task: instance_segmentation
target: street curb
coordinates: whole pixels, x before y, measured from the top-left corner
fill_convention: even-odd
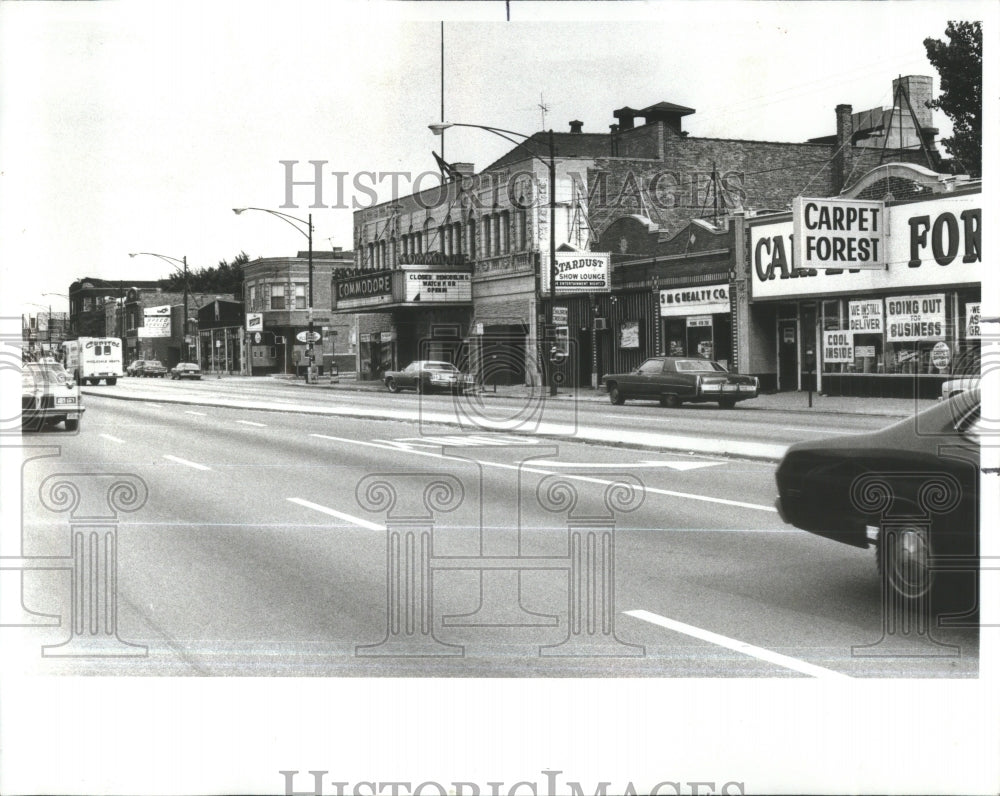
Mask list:
[[[809,414],[867,416],[902,419],[911,415],[909,413],[880,411],[869,411],[819,408],[815,407],[761,407],[742,402],[738,407],[739,411],[785,412]],[[375,388],[347,385],[311,385],[290,380],[282,383],[301,388],[316,389],[324,388],[335,390],[364,393],[383,393],[389,395],[388,391]],[[524,400],[530,396],[511,395],[483,390],[477,395],[502,400]],[[593,403],[601,403],[608,400],[606,395],[577,396],[577,400]],[[558,398],[567,393],[562,393]]]
[[[726,457],[772,462],[779,462],[787,446],[729,440],[706,440],[698,438],[645,432],[640,440],[615,429],[610,429],[604,434],[591,429],[589,434],[568,436],[542,431],[527,433],[509,429],[497,429],[503,433],[555,439],[566,439],[585,444],[596,444],[633,449],[644,449]],[[429,419],[422,415],[415,418],[396,418],[364,412],[297,405],[272,406],[258,405],[254,402],[196,400],[166,396],[149,397],[125,395],[81,390],[83,394],[110,398],[114,400],[171,404],[182,406],[211,406],[254,411],[276,412],[370,420],[382,420],[397,421],[411,419],[449,427],[466,428],[462,423],[443,419]],[[486,433],[492,433],[487,429],[480,429]]]

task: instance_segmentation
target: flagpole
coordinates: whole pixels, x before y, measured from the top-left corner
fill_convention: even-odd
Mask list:
[[[440,112],[441,114],[440,121],[443,125],[445,119],[444,68],[445,70],[444,53],[444,23],[442,19],[440,23]],[[442,131],[441,140],[441,159],[445,163],[445,146],[444,135]],[[441,175],[442,185],[445,180],[445,174],[442,166]]]

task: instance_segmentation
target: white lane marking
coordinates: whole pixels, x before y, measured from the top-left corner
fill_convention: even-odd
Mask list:
[[[327,507],[299,498],[287,498],[288,501],[349,522],[371,530],[386,530],[385,526]]]
[[[474,461],[480,465],[502,469],[515,470],[544,475],[555,475],[557,471],[479,460],[474,460],[427,451],[402,449],[395,446],[314,433],[309,436],[356,445],[367,446],[390,451],[406,450],[410,454],[445,460]],[[773,513],[777,513],[777,509],[773,506],[764,505],[662,489],[647,486],[643,488],[647,494],[656,494],[710,503]],[[571,474],[561,473],[568,479],[608,486],[616,482],[610,480]]]
[[[118,443],[123,443],[123,440],[108,434],[102,433],[98,435],[110,441]]]
[[[206,413],[189,410],[185,410],[185,412],[184,413],[197,416],[206,416]]]
[[[646,461],[634,463],[604,463],[582,462],[565,462],[545,460],[533,460],[534,464],[551,467],[559,467],[589,469],[609,469],[622,468],[626,469],[639,468],[661,468],[665,467],[682,471],[721,465],[725,462],[715,461],[702,462],[686,461]]]
[[[176,463],[188,466],[199,470],[208,471],[212,468],[201,464],[170,455],[164,454],[163,457]]]
[[[763,648],[759,647],[681,622],[644,610],[633,610],[622,612],[626,615],[736,651],[810,676],[825,679],[852,679],[847,675]]]
[[[236,420],[237,423],[246,425],[254,427],[258,427],[262,428],[267,427],[266,424],[251,421],[241,420]]]
[[[162,405],[154,403],[146,402],[145,401],[145,405],[150,407],[157,408],[163,408]]]
[[[846,431],[842,428],[822,427],[817,427],[777,426],[773,428],[785,430],[801,431],[828,434],[838,434],[845,435],[855,433],[865,433],[863,432],[858,432]]]

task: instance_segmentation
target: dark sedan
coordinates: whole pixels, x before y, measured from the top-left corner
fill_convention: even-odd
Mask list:
[[[194,363],[180,363],[170,370],[172,380],[189,379],[201,379],[201,371],[199,366]]]
[[[662,406],[676,407],[686,402],[717,402],[722,408],[732,408],[737,402],[757,397],[759,385],[756,377],[731,374],[719,363],[707,359],[674,357],[652,357],[631,372],[605,375],[603,381],[612,403],[618,406],[631,399],[659,400]]]
[[[933,593],[949,602],[958,597],[970,608],[970,594],[974,594],[977,551],[980,411],[980,390],[974,389],[879,431],[798,443],[789,448],[776,472],[779,513],[785,522],[828,539],[862,548],[875,545],[877,566],[889,593],[909,602]]]
[[[382,379],[390,392],[398,392],[403,389],[413,389],[419,392],[428,392],[438,390],[460,393],[472,388],[474,384],[473,378],[461,371],[449,362],[443,361],[419,360],[411,363],[401,371],[387,371]]]
[[[158,360],[144,360],[133,370],[133,375],[140,377],[153,378],[162,378],[166,376],[167,370],[165,366]]]

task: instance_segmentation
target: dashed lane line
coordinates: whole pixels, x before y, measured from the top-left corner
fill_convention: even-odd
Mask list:
[[[211,471],[210,467],[178,457],[166,454],[162,457],[176,463],[181,464],[196,469],[204,471]]]
[[[824,679],[852,679],[847,675],[760,647],[759,647],[644,610],[624,611],[625,615],[714,644],[784,667],[809,676]]]
[[[447,460],[476,461],[480,465],[499,469],[518,470],[529,473],[544,475],[555,475],[558,471],[482,460],[475,460],[428,451],[410,449],[406,450],[395,446],[328,435],[312,433],[311,437],[356,445],[373,447],[394,452],[404,450],[407,454]],[[757,504],[741,501],[662,489],[647,486],[643,488],[646,494],[655,494],[771,513],[778,513],[774,506]],[[611,480],[566,473],[557,473],[567,479],[607,486],[618,482]]]
[[[242,420],[235,421],[239,424],[247,425],[247,426],[263,428],[267,427],[266,424],[256,422],[252,421]]]
[[[102,433],[98,435],[112,442],[118,443],[122,443],[125,441],[121,439],[106,433]]]
[[[318,504],[312,502],[301,498],[293,497],[289,497],[288,501],[324,514],[338,518],[367,529],[382,531],[386,530],[385,526]]]

